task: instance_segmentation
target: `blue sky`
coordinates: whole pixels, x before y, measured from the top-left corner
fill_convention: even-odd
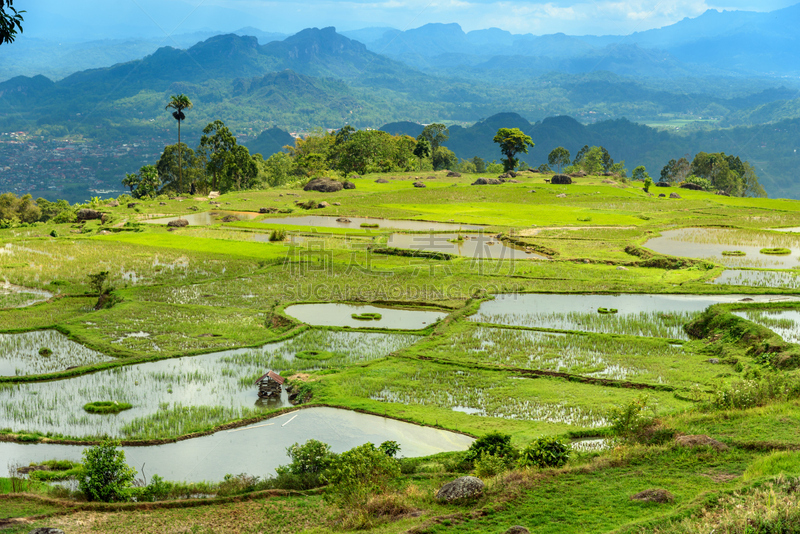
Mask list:
[[[458,23],[467,31],[495,26],[516,33],[546,34],[560,32],[575,35],[622,35],[672,24],[686,17],[695,17],[709,9],[726,10],[770,11],[796,4],[798,0],[550,0],[302,0],[295,1],[249,0],[17,0],[14,5],[26,10],[26,36],[80,39],[106,37],[126,38],[139,36],[156,37],[205,29],[231,31],[246,26],[253,26],[265,31],[293,33],[307,27],[335,26],[339,30],[350,30],[373,26],[386,26],[401,29],[415,28],[431,22]]]

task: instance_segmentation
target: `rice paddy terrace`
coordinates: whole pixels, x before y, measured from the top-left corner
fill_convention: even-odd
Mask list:
[[[800,459],[771,460],[773,451],[800,449],[797,369],[800,365],[800,235],[789,230],[800,226],[800,201],[735,198],[676,188],[658,188],[666,197],[645,193],[640,187],[599,177],[578,178],[573,185],[550,185],[540,175],[523,173],[518,183],[472,186],[475,177],[453,178],[435,172],[421,189],[407,173],[355,179],[356,189],[324,194],[293,188],[229,193],[214,199],[182,197],[94,204],[107,217],[79,223],[0,229],[0,466],[78,459],[83,448],[109,437],[121,440],[130,459],[149,465],[148,471],[182,483],[219,482],[225,473],[269,476],[287,460],[286,446],[314,438],[330,443],[336,453],[365,442],[398,441],[404,456],[420,457],[405,474],[414,511],[372,525],[374,532],[501,532],[518,523],[536,532],[692,532],[696,514],[725,508],[707,503],[707,497],[758,492],[782,461],[784,475],[800,475]],[[343,528],[328,520],[337,510],[316,494],[274,495],[223,505],[209,499],[196,508],[152,510],[153,525],[139,523],[125,510],[92,518],[94,531],[166,531],[188,521],[204,532],[325,532]],[[453,460],[477,438],[493,431],[508,433],[519,449],[541,436],[557,436],[575,442],[573,457],[562,471],[516,471],[488,479],[484,498],[451,506],[428,497],[436,488],[457,476]],[[613,431],[615,409],[639,402],[653,409],[661,427],[676,434],[707,434],[724,443],[724,450],[682,448],[670,442],[628,444]],[[0,498],[0,519],[46,515],[9,531],[56,523],[71,532],[88,532],[87,518],[96,511],[29,497]],[[287,379],[280,399],[259,400],[255,381],[270,369]],[[628,496],[655,486],[671,491],[674,500],[660,504],[631,501]],[[90,413],[84,406],[105,400],[127,405],[117,413]],[[106,296],[99,300],[88,276],[107,271]],[[222,505],[251,520],[248,527],[220,517]],[[282,528],[255,519],[266,513],[288,518]],[[307,211],[298,206],[325,200],[329,207]],[[749,387],[749,402],[735,400]]]

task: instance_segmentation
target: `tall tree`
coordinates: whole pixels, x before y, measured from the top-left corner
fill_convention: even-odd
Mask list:
[[[528,146],[533,147],[534,145],[530,136],[525,135],[519,128],[500,128],[492,140],[499,144],[502,152],[505,157],[500,160],[503,162],[505,172],[509,172],[517,166],[518,161],[516,157],[517,152],[528,153]]]
[[[570,164],[570,153],[566,148],[562,147],[558,147],[553,149],[548,156],[548,162],[550,166],[556,165],[561,173],[562,166]]]
[[[430,142],[426,138],[422,138],[417,140],[416,144],[412,153],[418,158],[419,162],[420,170],[422,167],[422,160],[427,158],[431,156],[432,150]]]
[[[217,190],[219,186],[221,178],[226,168],[228,158],[230,153],[236,145],[236,139],[224,123],[224,122],[217,120],[209,124],[203,129],[203,135],[200,142],[200,150],[205,158],[206,162],[206,173],[212,175],[212,190]]]
[[[27,11],[19,11],[13,7],[13,0],[0,0],[0,45],[6,43],[11,44],[15,39],[18,32],[22,34],[23,30],[21,24],[24,20],[21,14]]]
[[[180,145],[168,145],[164,150],[156,166],[161,181],[165,189],[172,189],[178,194],[183,183],[181,177],[186,176],[188,184],[193,185],[202,175],[202,163],[193,150],[185,144],[181,143]],[[187,156],[184,161],[183,155]]]
[[[178,122],[178,132],[179,162],[179,179],[177,193],[181,193],[183,185],[182,172],[182,164],[181,123],[185,118],[183,111],[191,109],[193,105],[189,98],[184,94],[170,96],[170,102],[166,105],[165,109],[174,109],[173,116]]]
[[[438,123],[433,123],[426,126],[416,140],[426,139],[430,144],[432,152],[435,152],[437,148],[449,139],[449,129],[444,124]]]

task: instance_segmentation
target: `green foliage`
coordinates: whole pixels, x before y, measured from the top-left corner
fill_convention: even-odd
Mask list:
[[[464,458],[465,463],[474,463],[485,454],[505,459],[508,461],[515,459],[517,453],[511,444],[511,435],[499,432],[491,432],[473,441]]]
[[[506,458],[493,455],[484,452],[480,456],[474,463],[474,472],[476,477],[483,478],[490,478],[498,475],[504,472],[508,469],[509,463]]]
[[[645,192],[649,192],[649,189],[652,187],[653,183],[653,179],[648,176],[644,179],[644,184],[643,188]]]
[[[92,290],[94,294],[99,295],[103,294],[109,277],[109,271],[101,271],[94,274],[88,274],[89,282],[89,286]]]
[[[643,395],[638,398],[629,402],[624,405],[615,407],[610,410],[607,419],[611,425],[611,429],[615,436],[624,441],[636,442],[644,440],[651,429],[655,426],[656,420],[656,409],[651,403],[650,399],[647,395]]]
[[[125,462],[125,453],[118,449],[119,441],[105,441],[99,445],[87,448],[83,452],[83,460],[84,472],[79,479],[79,489],[88,501],[120,502],[128,500],[128,491],[136,475],[136,470],[128,466]]]
[[[528,153],[528,146],[533,147],[534,144],[530,136],[525,135],[519,128],[500,128],[492,140],[500,146],[501,151],[506,157],[502,159],[503,163],[504,171],[509,172],[517,167],[518,160],[515,156],[519,153]]]
[[[163,186],[162,191],[167,190],[180,194],[188,190],[187,184],[194,184],[204,179],[202,160],[185,144],[167,145],[156,165],[159,178]]]
[[[278,473],[284,472],[297,475],[310,474],[320,476],[324,471],[330,467],[336,456],[331,450],[330,445],[310,438],[305,444],[296,443],[287,448],[287,454],[292,459],[292,463],[287,466],[278,467]]]
[[[712,183],[708,180],[704,178],[693,175],[689,175],[684,181],[684,183],[692,184],[700,186],[704,190],[709,192],[712,188]]]
[[[335,169],[346,177],[354,173],[361,175],[374,172],[405,171],[411,170],[416,149],[420,147],[420,143],[415,143],[414,139],[408,136],[395,136],[379,130],[363,130],[352,133],[346,141],[339,145],[335,145],[331,148],[329,158],[335,162]]]
[[[682,157],[678,160],[672,159],[661,169],[660,176],[661,181],[670,183],[681,182],[690,174],[690,162],[684,157]]]
[[[632,179],[638,181],[645,181],[650,177],[647,172],[645,167],[640,165],[635,168],[632,173]],[[651,182],[652,184],[652,179]]]
[[[399,462],[390,456],[383,450],[377,448],[371,443],[366,443],[341,454],[332,461],[330,467],[324,472],[324,479],[330,484],[326,493],[326,500],[336,503],[343,509],[363,507],[373,495],[387,492],[394,488],[400,475]]]
[[[42,216],[41,208],[33,201],[31,194],[27,194],[19,198],[13,193],[8,192],[0,195],[0,220],[5,220],[14,222],[31,223],[38,221]]]
[[[699,152],[693,160],[690,166],[690,173],[708,181],[710,185],[707,190],[713,188],[727,193],[733,196],[765,197],[766,193],[760,183],[753,166],[747,162],[743,162],[738,156],[727,155],[723,152],[717,153],[711,153]]]
[[[115,414],[133,408],[131,404],[123,402],[111,401],[95,401],[84,405],[83,408],[86,412],[94,414]]]
[[[291,156],[284,152],[278,152],[273,154],[262,163],[262,166],[265,177],[263,182],[271,187],[280,187],[297,179],[293,175],[295,168],[294,162]]]
[[[13,0],[4,0],[8,11],[6,11],[2,2],[0,2],[0,45],[4,43],[11,44],[15,39],[18,32],[22,33],[23,31],[21,23],[24,22],[23,13],[27,12],[23,10],[19,11],[13,7]]]
[[[558,172],[561,172],[561,168],[564,166],[569,165],[571,158],[569,151],[565,148],[560,146],[552,150],[548,156],[548,164],[551,166],[558,166]]]
[[[537,467],[541,468],[552,467],[560,467],[566,464],[571,454],[571,446],[566,442],[556,437],[542,437],[529,444],[526,448],[522,450],[517,464],[523,467]]]
[[[155,196],[161,185],[157,168],[152,165],[145,165],[140,168],[138,173],[128,173],[122,181],[123,185],[129,187],[134,198],[146,198]]]
[[[38,352],[40,356],[47,357],[51,356],[54,352],[50,349],[45,347],[42,347]]]
[[[226,191],[246,189],[254,186],[258,175],[258,166],[246,147],[237,144],[236,139],[232,133],[222,121],[216,120],[204,128],[200,143],[199,151],[201,156],[206,162],[206,173],[212,176],[210,187],[214,190]]]
[[[400,444],[395,441],[386,441],[380,444],[378,448],[390,457],[395,458],[401,449]]]
[[[287,233],[285,229],[276,229],[271,231],[269,238],[269,242],[281,242],[285,240]]]
[[[417,141],[427,141],[429,147],[431,152],[434,153],[443,143],[449,139],[449,129],[443,124],[437,123],[433,123],[426,126],[417,138]],[[418,155],[417,157],[422,157]]]
[[[137,501],[144,502],[151,502],[165,500],[173,489],[175,484],[165,480],[157,474],[154,474],[149,483],[143,488],[141,490],[137,496]]]
[[[362,313],[360,314],[354,313],[350,315],[353,319],[366,321],[375,320],[380,320],[383,316],[379,313]]]
[[[773,401],[794,399],[800,397],[800,381],[795,377],[788,377],[783,374],[771,373],[761,377],[735,381],[728,384],[717,386],[707,407],[713,409],[746,409],[765,405]]]
[[[458,163],[458,159],[454,152],[445,147],[441,146],[433,150],[432,160],[433,168],[434,170],[453,169],[457,167]]]

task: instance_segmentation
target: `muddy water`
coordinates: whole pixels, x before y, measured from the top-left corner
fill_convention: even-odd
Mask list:
[[[788,255],[766,255],[760,253],[761,248],[770,248],[777,245],[767,242],[760,246],[748,246],[726,243],[725,235],[730,233],[723,229],[713,229],[686,228],[662,232],[661,236],[648,240],[643,246],[659,253],[672,256],[702,259],[709,259],[726,266],[735,267],[747,267],[781,269],[800,267],[799,250],[794,250]],[[743,251],[746,256],[723,256],[722,251]]]
[[[151,224],[166,224],[171,221],[179,218],[187,220],[190,226],[206,226],[221,223],[224,217],[230,215],[237,217],[240,220],[250,220],[259,217],[260,213],[250,212],[226,211],[215,210],[213,211],[203,212],[153,219],[142,221]]]
[[[16,376],[47,373],[64,370],[70,367],[82,366],[113,359],[83,346],[70,340],[60,332],[49,330],[15,334],[0,334],[0,376]],[[53,352],[50,356],[44,356],[39,354],[41,348],[46,348]]]
[[[459,234],[392,234],[389,239],[387,245],[392,247],[429,252],[439,252],[469,257],[473,259],[500,260],[525,259],[547,259],[546,257],[527,251],[523,248],[509,245],[489,234],[460,234],[464,239],[463,241],[455,241],[459,236]]]
[[[422,231],[473,230],[481,230],[481,226],[470,225],[455,223],[450,223],[423,221],[354,217],[345,217],[349,222],[338,221],[339,217],[331,216],[298,216],[295,217],[267,218],[259,222],[270,224],[293,226],[301,226],[350,229],[361,229],[361,223],[378,224],[378,228],[372,228],[377,231],[385,228],[401,230]]]
[[[285,313],[307,324],[318,326],[333,326],[357,328],[387,328],[405,330],[418,330],[446,317],[447,313],[432,311],[416,310],[364,305],[354,305],[331,303],[324,303],[320,304],[303,304],[286,307]],[[381,315],[381,319],[375,320],[361,320],[352,318],[352,314],[364,314],[367,313],[377,313]]]
[[[376,445],[388,440],[397,441],[401,447],[399,456],[406,457],[423,456],[442,452],[467,450],[473,439],[463,435],[375,416],[334,408],[319,407],[300,410],[242,428],[170,444],[144,447],[124,447],[126,462],[141,472],[142,464],[148,479],[155,473],[169,480],[192,482],[205,481],[221,481],[226,474],[245,473],[258,476],[273,475],[276,467],[290,463],[285,449],[295,443],[303,443],[312,438],[330,444],[334,452],[341,452],[370,441]],[[50,459],[68,459],[79,462],[84,447],[67,445],[0,443],[0,469],[10,464],[25,465]]]

